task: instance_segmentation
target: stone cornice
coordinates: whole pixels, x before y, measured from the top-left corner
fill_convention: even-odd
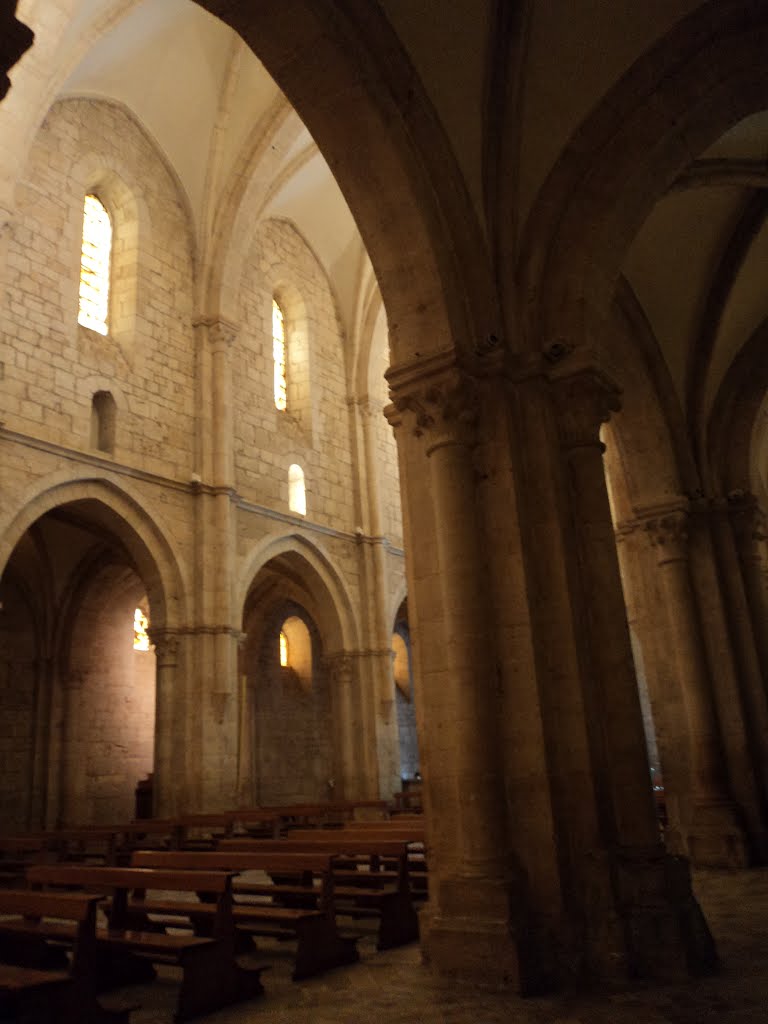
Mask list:
[[[398,558],[405,558],[403,549],[394,545],[386,538],[339,530],[306,520],[293,514],[285,513],[248,501],[231,488],[208,485],[193,476],[188,482],[143,470],[97,455],[9,430],[0,424],[0,441],[6,441],[47,453],[58,458],[64,458],[102,471],[193,496],[227,494],[236,508],[293,526],[299,526],[307,532],[335,538],[357,544],[364,543],[382,546],[388,554]]]

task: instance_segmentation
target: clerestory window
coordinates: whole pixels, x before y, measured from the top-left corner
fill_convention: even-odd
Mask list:
[[[97,196],[90,194],[85,196],[81,255],[78,323],[105,336],[109,332],[109,297],[113,231],[110,217],[106,209]]]
[[[274,397],[275,407],[281,411],[285,411],[287,407],[286,352],[285,329],[285,319],[283,311],[277,301],[273,298],[272,309],[272,326],[274,377]]]
[[[292,464],[289,468],[288,480],[289,488],[289,510],[305,517],[307,508],[306,503],[306,494],[304,473],[301,467],[296,464]]]

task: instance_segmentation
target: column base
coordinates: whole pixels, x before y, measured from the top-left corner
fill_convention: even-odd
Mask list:
[[[692,892],[689,865],[687,859],[652,850],[645,853],[634,851],[620,851],[614,861],[614,886],[618,910],[624,924],[626,949],[626,967],[629,977],[654,979],[663,981],[684,979],[689,976],[711,973],[719,966],[716,948],[705,918]]]
[[[420,913],[423,960],[437,972],[481,986],[511,989],[521,995],[536,995],[569,985],[623,986],[631,979],[678,981],[713,972],[718,966],[717,951],[706,921],[692,892],[687,858],[666,855],[661,846],[646,849],[603,852],[590,859],[580,890],[567,901],[572,907],[561,922],[536,913],[528,906],[521,887],[511,883],[463,877],[436,880],[430,902]]]
[[[686,829],[688,852],[691,861],[695,866],[737,868],[748,866],[750,862],[748,841],[744,831],[737,822],[734,808],[728,803],[717,801],[695,803],[691,819]]]
[[[554,964],[551,944],[541,939],[545,929],[532,928],[514,884],[466,877],[435,879],[430,878],[431,900],[421,911],[419,917],[423,961],[438,973],[482,987],[510,989],[521,995],[537,995],[552,989]]]

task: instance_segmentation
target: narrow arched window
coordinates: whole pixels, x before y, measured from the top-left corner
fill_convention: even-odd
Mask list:
[[[285,320],[283,312],[277,301],[273,298],[272,309],[272,326],[274,377],[274,397],[275,407],[282,412],[287,408],[286,354],[285,329]]]
[[[90,194],[85,197],[81,255],[78,323],[103,335],[108,334],[110,269],[112,248],[112,225],[108,212],[97,196]]]
[[[113,453],[115,445],[116,421],[116,405],[111,393],[107,391],[99,391],[93,394],[91,417],[91,447],[104,452]]]
[[[289,510],[301,515],[306,515],[306,497],[304,473],[300,466],[296,464],[292,464],[289,468],[288,480],[289,486]]]
[[[133,649],[139,651],[149,651],[150,645],[148,630],[149,624],[148,617],[141,608],[136,608],[134,614],[134,632]]]
[[[297,616],[289,616],[282,624],[280,632],[280,666],[285,669],[289,669],[305,689],[309,690],[312,685],[312,644],[310,632],[305,622]]]

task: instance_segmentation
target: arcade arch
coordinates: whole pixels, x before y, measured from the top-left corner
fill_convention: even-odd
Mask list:
[[[296,538],[285,538],[268,544],[249,584],[244,601],[240,667],[243,705],[242,709],[240,763],[238,771],[240,798],[253,805],[274,805],[351,798],[365,773],[363,757],[366,718],[374,709],[365,707],[352,648],[345,648],[345,634],[349,639],[351,631],[337,583],[312,547]],[[286,665],[281,664],[281,633],[285,636]]]
[[[92,496],[54,503],[47,497],[51,506],[26,524],[29,514],[16,517],[25,528],[13,547],[0,579],[3,596],[3,677],[8,681],[1,714],[15,715],[23,750],[13,750],[13,759],[27,766],[25,787],[11,801],[15,810],[8,816],[29,828],[102,823],[133,817],[135,785],[153,769],[157,751],[169,743],[168,735],[155,736],[156,672],[154,651],[134,651],[134,614],[137,607],[146,608],[151,625],[161,630],[167,627],[169,606],[176,604],[169,583],[140,534],[113,508]],[[23,712],[6,705],[11,693],[25,704]],[[80,491],[91,495],[98,489],[91,485]],[[73,493],[71,488],[61,488],[60,498]],[[3,777],[12,778],[14,770],[9,766]]]

